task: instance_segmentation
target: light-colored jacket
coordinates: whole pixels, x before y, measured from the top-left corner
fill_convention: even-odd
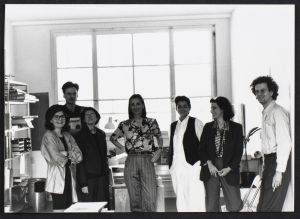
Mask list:
[[[63,194],[64,189],[65,185],[65,170],[66,172],[65,165],[69,159],[64,155],[61,152],[65,151],[64,145],[57,134],[53,131],[47,130],[44,135],[42,139],[41,150],[42,155],[45,159],[48,165],[47,172],[47,176],[45,190],[51,193]],[[70,167],[72,187],[72,198],[73,202],[78,202],[76,190],[76,163],[82,162],[82,154],[76,142],[72,136],[67,132],[63,132],[62,134],[66,142],[68,149],[69,156],[72,155],[72,164],[68,167]]]

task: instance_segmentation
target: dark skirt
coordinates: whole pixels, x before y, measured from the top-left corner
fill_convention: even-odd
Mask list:
[[[65,172],[65,185],[64,189],[63,194],[51,193],[52,197],[53,204],[53,208],[54,210],[59,209],[65,209],[71,206],[72,204],[72,189],[71,174],[69,166],[69,160],[68,162],[65,166],[66,171]]]

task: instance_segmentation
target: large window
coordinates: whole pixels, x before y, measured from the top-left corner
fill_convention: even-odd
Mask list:
[[[73,35],[69,33],[57,35],[55,39],[56,53],[57,90],[59,103],[64,103],[61,87],[63,83],[70,80],[79,84],[78,105],[92,106],[98,109],[101,115],[100,127],[102,129],[110,116],[116,124],[128,118],[128,98],[135,93],[139,93],[144,97],[148,116],[157,119],[162,130],[169,131],[170,122],[178,118],[175,110],[174,97],[178,95],[187,95],[191,100],[192,106],[191,115],[196,116],[204,122],[211,120],[209,109],[209,98],[213,95],[214,53],[214,47],[213,28],[199,28],[185,29],[170,28],[154,31],[106,32],[92,32]]]

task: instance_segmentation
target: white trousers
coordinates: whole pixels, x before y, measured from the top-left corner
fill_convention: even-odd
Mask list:
[[[173,186],[176,196],[176,206],[178,212],[205,212],[205,190],[203,182],[199,178],[201,168],[200,165],[200,160],[192,166],[185,161],[178,162],[174,161],[172,165],[170,170],[172,181]]]

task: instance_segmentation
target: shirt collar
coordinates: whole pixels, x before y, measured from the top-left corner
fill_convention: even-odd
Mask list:
[[[188,120],[190,116],[188,114],[185,119],[181,121],[182,120],[178,119],[178,122],[179,124],[183,124],[187,123]]]
[[[262,113],[264,114],[268,114],[266,113],[270,112],[270,110],[274,107],[275,103],[275,102],[273,99],[265,109],[263,109]]]
[[[225,120],[224,125],[222,129],[228,131],[229,129],[229,123],[230,122],[226,121]],[[216,120],[215,120],[213,124],[213,128],[219,129],[218,126],[218,124]]]

